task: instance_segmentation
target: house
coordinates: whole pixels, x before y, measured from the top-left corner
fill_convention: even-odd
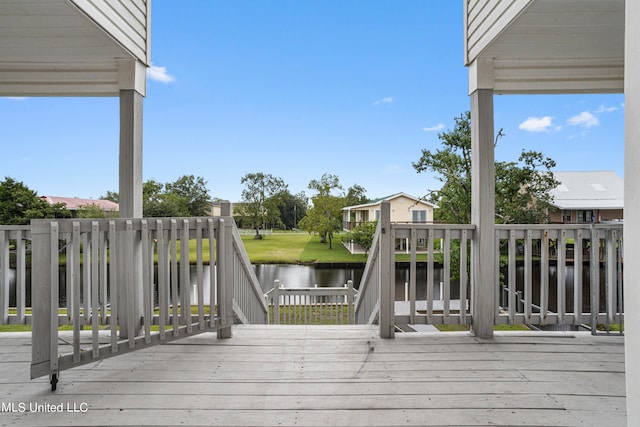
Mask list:
[[[433,222],[434,216],[434,209],[438,207],[433,204],[404,193],[396,193],[389,196],[377,199],[371,202],[358,205],[343,207],[343,230],[348,231],[361,224],[378,220],[380,216],[381,204],[384,200],[391,202],[391,222],[400,223],[426,223]]]
[[[472,252],[483,255],[472,258],[472,273],[476,285],[473,291],[475,302],[473,329],[477,336],[488,338],[493,336],[492,316],[495,309],[496,256],[493,247],[495,236],[494,150],[495,146],[494,117],[494,96],[502,94],[621,93],[625,94],[625,192],[624,259],[635,260],[640,256],[640,216],[634,214],[640,209],[640,170],[637,166],[640,152],[637,142],[640,137],[640,80],[636,78],[640,72],[640,2],[619,0],[568,0],[564,1],[534,0],[494,1],[464,0],[464,61],[468,69],[472,128],[471,133],[473,159],[471,224],[476,227],[477,235],[472,245]],[[640,365],[635,363],[640,357],[640,292],[635,284],[640,276],[640,265],[632,261],[624,265],[625,345],[628,425],[634,425],[640,417]]]
[[[552,205],[558,209],[550,211],[551,223],[597,223],[605,221],[619,221],[623,219],[624,194],[624,181],[614,171],[575,171],[573,172],[554,172],[554,176],[561,184],[551,191],[553,198]]]
[[[71,211],[73,217],[78,217],[78,212],[90,206],[96,206],[106,213],[119,212],[119,204],[108,200],[96,199],[88,199],[64,197],[52,196],[41,196],[41,199],[51,205],[60,203],[59,204],[64,204],[67,210]]]

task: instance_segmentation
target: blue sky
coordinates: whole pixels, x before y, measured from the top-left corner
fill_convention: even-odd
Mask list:
[[[168,182],[188,173],[205,178],[212,196],[238,202],[242,190],[241,177],[250,172],[266,172],[284,179],[292,193],[309,192],[306,184],[326,173],[336,174],[345,188],[357,183],[365,188],[370,199],[400,192],[421,196],[440,185],[428,174],[417,174],[410,164],[419,159],[422,148],[437,149],[440,144],[437,133],[453,128],[454,118],[469,109],[467,71],[463,64],[463,33],[462,2],[449,0],[309,0],[303,1],[191,0],[187,1],[154,1],[152,11],[152,60],[144,108],[144,151],[143,178]],[[20,180],[40,194],[93,198],[118,189],[118,100],[114,98],[0,98],[1,145],[0,174]],[[522,149],[537,149],[557,161],[557,171],[590,170],[613,170],[623,177],[623,95],[584,95],[524,96],[495,96],[495,127],[506,134],[495,151],[497,160],[516,160]]]

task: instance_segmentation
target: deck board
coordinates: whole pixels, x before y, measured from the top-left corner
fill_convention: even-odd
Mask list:
[[[336,327],[234,326],[234,338],[218,341],[213,334],[204,334],[85,365],[62,372],[57,392],[50,393],[47,379],[29,380],[30,338],[29,334],[0,334],[0,402],[78,405],[87,402],[87,413],[0,412],[0,425],[223,425],[256,426],[294,425],[309,426],[334,425],[370,426],[381,425],[436,425],[445,426],[524,425],[567,426],[571,425],[626,426],[624,363],[624,340],[620,337],[594,337],[583,334],[501,334],[490,340],[481,340],[465,334],[399,334],[393,340],[381,340],[373,329],[358,326]]]

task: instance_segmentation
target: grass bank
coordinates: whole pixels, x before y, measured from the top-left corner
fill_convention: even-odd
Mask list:
[[[334,236],[331,250],[328,244],[321,243],[319,236],[305,233],[288,232],[290,233],[275,233],[257,241],[251,236],[241,236],[251,263],[303,264],[326,263],[365,263],[367,258],[365,254],[351,254],[344,246],[341,241],[341,235]]]

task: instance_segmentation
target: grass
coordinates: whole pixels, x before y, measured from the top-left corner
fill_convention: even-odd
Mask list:
[[[325,305],[316,304],[304,306],[301,305],[280,307],[280,325],[303,325],[307,324],[312,325],[349,325],[348,312],[348,307],[345,305],[336,306],[328,304]],[[273,306],[269,306],[269,318],[273,320]],[[305,318],[310,321],[305,322]]]
[[[282,264],[344,263],[365,263],[367,258],[365,254],[351,254],[344,246],[341,241],[341,235],[334,236],[331,250],[328,244],[321,243],[319,236],[306,233],[275,233],[257,241],[251,236],[241,236],[251,263]]]
[[[328,249],[330,245],[320,242],[320,236],[297,232],[282,232],[267,236],[262,239],[257,240],[251,235],[241,237],[250,260],[253,263],[276,264],[303,264],[326,263],[367,263],[367,254],[351,254],[342,243],[342,234],[336,234],[332,241],[332,249]],[[411,259],[409,254],[396,254],[396,261],[407,262]],[[427,261],[427,254],[417,254],[417,261]],[[191,255],[192,260],[195,255]]]

